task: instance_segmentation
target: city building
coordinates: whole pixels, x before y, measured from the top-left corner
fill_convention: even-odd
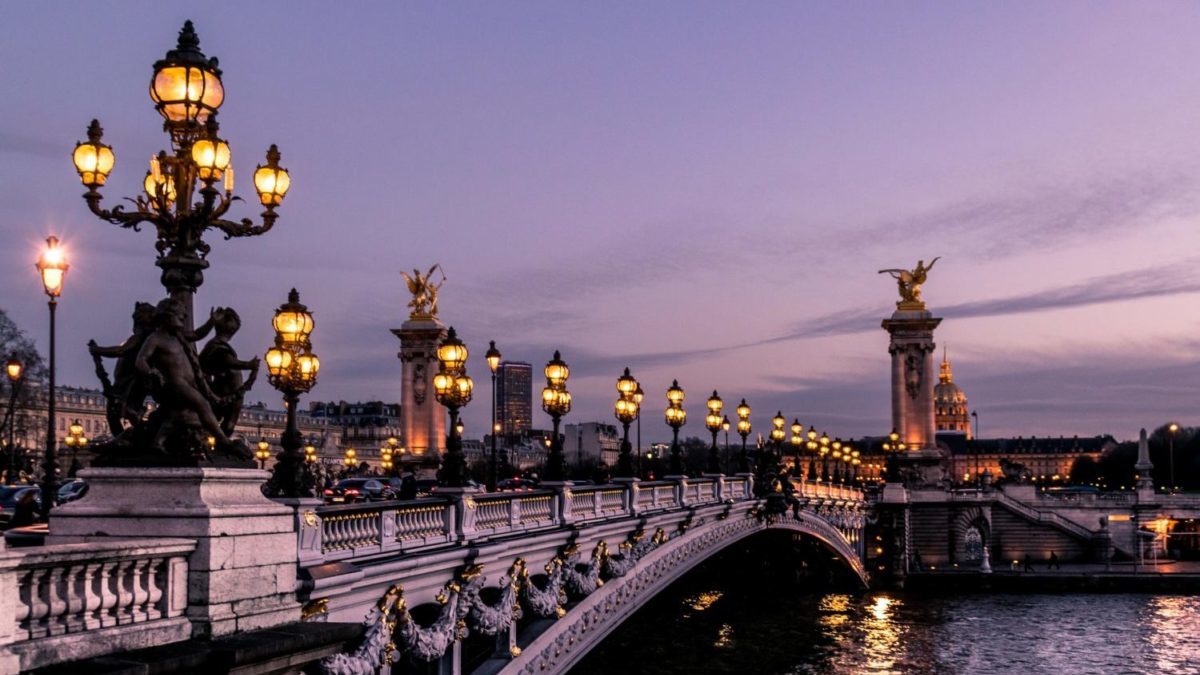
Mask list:
[[[359,463],[365,462],[373,468],[380,468],[381,449],[391,437],[399,441],[402,455],[406,441],[402,434],[401,404],[375,401],[349,403],[345,401],[331,402],[314,401],[309,404],[309,414],[315,419],[324,420],[330,427],[335,439],[329,454],[335,461],[340,462],[346,449],[354,447]]]
[[[609,466],[615,466],[619,455],[621,440],[621,435],[616,425],[602,422],[588,422],[576,424],[567,424],[564,428],[563,454],[567,464],[579,465],[589,461],[603,462]]]
[[[940,367],[939,382],[934,388],[935,420],[936,430],[939,435],[945,433],[963,434],[968,439],[972,438],[970,414],[966,395],[954,381],[951,366],[945,352]]]
[[[531,429],[532,421],[532,367],[529,363],[510,361],[501,363],[497,369],[496,390],[496,418],[501,427],[501,433],[506,437],[515,439]]]
[[[975,439],[967,440],[961,435],[939,435],[939,444],[950,451],[950,472],[954,482],[973,482],[986,470],[995,480],[1004,477],[1006,465],[1010,472],[1019,471],[1028,475],[1035,483],[1048,483],[1066,481],[1076,460],[1086,456],[1096,461],[1106,452],[1116,447],[1117,443],[1112,436],[1041,438]]]

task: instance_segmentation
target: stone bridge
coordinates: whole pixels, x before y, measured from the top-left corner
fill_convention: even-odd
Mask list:
[[[301,573],[300,592],[308,621],[368,622],[368,636],[360,650],[325,662],[329,672],[356,672],[354,668],[395,648],[387,657],[437,662],[441,672],[464,673],[463,636],[494,636],[494,653],[474,672],[535,673],[564,672],[647,600],[708,557],[748,536],[769,529],[791,530],[819,541],[865,584],[862,539],[867,507],[860,490],[818,483],[794,482],[795,498],[785,513],[767,513],[766,501],[755,497],[750,476],[714,477],[578,487],[564,485],[530,492],[456,495],[437,499],[317,507],[297,510]],[[389,636],[379,626],[400,626]]]

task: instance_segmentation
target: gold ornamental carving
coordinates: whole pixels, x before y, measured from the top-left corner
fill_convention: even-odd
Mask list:
[[[407,306],[412,309],[410,316],[411,320],[437,318],[438,310],[437,302],[440,289],[447,279],[439,263],[434,265],[424,274],[418,269],[414,269],[412,276],[405,272],[401,272],[412,298]],[[441,281],[434,283],[433,278],[435,273],[441,273]]]
[[[898,310],[924,310],[925,306],[921,293],[921,286],[926,282],[928,273],[940,258],[940,256],[935,258],[926,266],[923,260],[919,260],[916,266],[911,270],[900,268],[896,268],[880,270],[880,274],[887,273],[897,280],[899,294],[901,299],[897,304]]]

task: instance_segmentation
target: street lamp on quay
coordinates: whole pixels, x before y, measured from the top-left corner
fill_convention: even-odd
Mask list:
[[[802,468],[802,451],[804,444],[804,428],[798,419],[794,419],[791,428],[790,442],[793,448],[794,460],[791,474],[793,478],[804,479],[804,474]]]
[[[888,480],[894,480],[898,479],[898,471],[896,459],[897,455],[901,454],[907,449],[907,445],[901,440],[901,436],[894,428],[888,435],[886,441],[882,444],[882,448],[885,454],[885,468]]]
[[[76,419],[68,426],[68,433],[64,440],[65,445],[71,450],[71,460],[70,469],[73,471],[76,466],[77,452],[79,449],[87,447],[89,440],[84,434],[84,428],[80,420]]]
[[[680,476],[684,474],[684,469],[680,446],[678,440],[679,430],[686,422],[686,413],[682,406],[685,399],[685,395],[677,380],[673,380],[672,386],[665,392],[668,404],[664,414],[666,423],[672,428],[673,436],[669,468],[672,475]]]
[[[388,476],[392,476],[396,475],[394,469],[397,455],[402,455],[406,452],[405,448],[401,446],[398,439],[394,437],[389,437],[381,448],[381,466]]]
[[[255,452],[255,458],[260,462],[260,470],[265,470],[266,461],[270,458],[270,445],[268,441],[264,440],[260,440],[257,444],[257,449]]]
[[[5,372],[10,384],[10,396],[6,420],[8,427],[8,451],[9,459],[6,480],[7,484],[12,485],[16,483],[19,477],[19,472],[15,441],[15,404],[24,376],[24,363],[14,354],[6,361]]]
[[[815,481],[819,481],[820,477],[817,473],[815,459],[817,455],[818,443],[818,433],[811,424],[805,435],[805,446],[809,454],[809,464],[807,474],[807,479]]]
[[[738,417],[737,427],[737,431],[741,438],[741,450],[739,458],[739,473],[751,473],[752,470],[747,449],[747,439],[752,431],[752,425],[750,421],[751,409],[743,398],[736,409],[736,413]]]
[[[357,465],[357,452],[355,448],[346,448],[343,453],[344,455],[343,464],[349,469],[354,469]]]
[[[633,463],[632,448],[629,439],[629,432],[630,426],[639,416],[640,407],[635,398],[635,392],[639,389],[639,384],[631,374],[630,369],[626,367],[622,375],[617,379],[616,386],[618,397],[614,404],[614,414],[617,420],[622,424],[623,432],[621,447],[617,465],[616,476],[620,478],[633,478],[635,473]]]
[[[827,459],[830,450],[830,439],[826,433],[822,432],[818,440],[818,451],[821,461],[819,480],[829,481],[830,477],[828,472]]]
[[[462,449],[462,438],[459,426],[458,410],[471,402],[474,381],[466,374],[465,367],[469,354],[467,347],[458,337],[454,328],[450,327],[446,336],[438,347],[439,372],[433,378],[436,400],[448,409],[450,421],[446,450],[438,477],[440,486],[462,489],[466,484],[465,460]]]
[[[786,420],[781,411],[777,411],[777,415],[772,418],[772,428],[770,432],[770,438],[774,449],[765,451],[764,456],[769,457],[770,463],[764,462],[763,466],[759,467],[760,472],[778,472],[780,463],[782,462],[783,450],[783,444],[786,439]]]
[[[547,480],[556,482],[566,480],[566,469],[562,446],[562,437],[560,433],[561,418],[570,412],[572,400],[566,385],[570,372],[569,367],[561,358],[560,352],[556,350],[552,358],[545,366],[544,373],[547,383],[542,392],[542,406],[544,411],[552,417],[552,435],[548,447],[545,472]]]
[[[497,488],[499,471],[497,437],[498,433],[497,414],[497,372],[502,357],[493,340],[489,342],[489,348],[485,354],[485,358],[491,374],[491,449],[488,482],[487,488],[489,492],[494,492]]]
[[[1169,461],[1169,479],[1170,483],[1169,492],[1174,493],[1176,488],[1174,473],[1174,452],[1173,450],[1174,438],[1179,429],[1179,424],[1172,422],[1167,428],[1168,433],[1169,453],[1168,451]]]
[[[718,445],[718,433],[727,423],[727,418],[722,417],[723,402],[715,389],[712,395],[707,401],[708,413],[705,420],[706,428],[712,433],[712,441],[708,461],[707,471],[712,474],[721,474],[721,466]]]
[[[179,34],[177,46],[154,64],[149,96],[164,119],[163,127],[170,138],[171,152],[161,151],[152,157],[144,182],[145,194],[131,200],[135,208],[127,212],[120,206],[102,210],[100,190],[116,162],[112,148],[102,142],[103,131],[98,121],[93,119],[87,130],[87,141],[76,144],[72,158],[83,185],[88,188],[84,196],[90,210],[100,219],[135,230],[145,223],[153,224],[157,235],[158,265],[162,270],[161,281],[171,297],[184,305],[187,330],[193,328],[193,295],[202,282],[210,248],[201,238],[206,229],[218,229],[228,238],[262,235],[271,229],[277,218],[276,210],[290,186],[290,174],[279,165],[280,153],[274,144],[267,150],[265,163],[257,166],[252,179],[262,207],[261,225],[256,225],[248,218],[229,220],[224,217],[234,201],[234,178],[229,144],[220,137],[216,113],[225,100],[221,71],[215,58],[208,58],[199,50],[199,40],[190,21],[186,21]]]
[[[43,467],[42,494],[46,496],[42,501],[42,517],[47,520],[53,507],[54,497],[57,493],[56,385],[56,326],[55,322],[57,302],[61,294],[66,274],[69,268],[65,253],[56,236],[48,236],[46,247],[39,256],[36,266],[40,274],[44,290],[48,297],[49,319],[48,399],[47,435]]]
[[[289,291],[287,301],[276,310],[271,324],[276,332],[274,345],[265,354],[269,382],[283,394],[286,413],[286,427],[280,439],[281,452],[276,456],[276,464],[266,490],[267,496],[292,498],[313,496],[314,477],[301,451],[304,441],[298,429],[297,410],[300,395],[311,390],[316,383],[320,365],[317,355],[312,351],[310,337],[315,325],[312,315],[304,304],[300,303],[298,291],[294,288]]]

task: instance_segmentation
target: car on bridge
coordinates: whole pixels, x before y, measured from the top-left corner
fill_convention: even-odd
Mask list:
[[[325,501],[332,504],[353,503],[376,501],[381,501],[395,498],[395,494],[389,484],[375,478],[348,478],[340,481],[330,488],[326,488],[323,492]]]
[[[31,493],[34,501],[35,510],[40,511],[41,505],[41,488],[33,485],[13,485],[0,487],[0,527],[8,528],[18,508],[18,504],[27,493]],[[28,523],[20,523],[21,526],[30,524]]]

